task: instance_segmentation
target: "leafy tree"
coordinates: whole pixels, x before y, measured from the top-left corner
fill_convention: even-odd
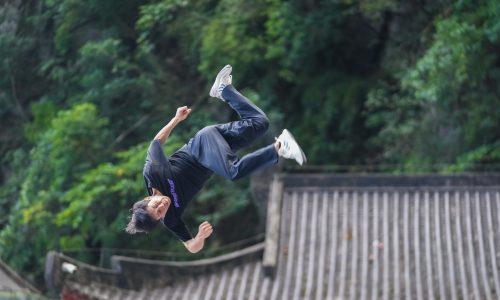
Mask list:
[[[437,170],[445,170],[446,166],[439,166],[439,164],[454,164],[459,157],[459,169],[466,170],[469,161],[471,168],[480,167],[475,164],[497,162],[494,146],[499,140],[498,109],[498,85],[493,83],[498,81],[498,59],[497,52],[490,49],[498,47],[497,30],[498,15],[492,12],[499,6],[495,1],[487,1],[482,5],[476,5],[471,2],[461,1],[449,7],[455,11],[451,16],[445,15],[436,20],[436,31],[425,53],[418,59],[413,67],[403,72],[399,84],[375,89],[370,94],[370,107],[377,111],[370,119],[371,124],[384,125],[378,140],[386,145],[385,156],[392,161],[408,163],[408,170],[428,169],[437,164]]]
[[[89,169],[93,163],[102,161],[105,153],[105,146],[107,120],[98,116],[95,106],[88,104],[79,104],[68,110],[59,112],[47,129],[36,138],[36,143],[29,155],[30,163],[25,173],[25,177],[22,183],[19,200],[14,204],[9,216],[8,224],[0,233],[0,246],[2,257],[18,268],[31,271],[38,275],[41,270],[40,258],[45,256],[47,249],[58,248],[60,232],[54,219],[54,214],[58,212],[64,204],[62,200],[65,192],[79,175]]]

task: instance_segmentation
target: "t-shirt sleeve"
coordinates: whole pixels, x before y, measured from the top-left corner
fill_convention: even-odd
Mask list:
[[[178,224],[172,227],[168,227],[169,231],[173,233],[177,238],[184,242],[185,242],[193,238],[190,232],[185,224],[182,220],[179,220]]]
[[[156,139],[151,142],[151,143],[148,149],[146,161],[148,161],[154,164],[159,164],[161,165],[168,164],[168,161],[163,151],[160,141]]]
[[[150,197],[151,196],[153,195],[152,186],[149,180],[145,177],[144,178],[145,186]]]

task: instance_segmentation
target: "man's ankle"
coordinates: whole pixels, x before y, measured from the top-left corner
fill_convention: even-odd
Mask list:
[[[278,154],[279,152],[279,148],[280,150],[281,145],[279,141],[276,141],[274,144],[275,149]]]

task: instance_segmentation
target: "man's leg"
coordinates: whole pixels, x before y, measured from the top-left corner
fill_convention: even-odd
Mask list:
[[[278,161],[278,155],[274,144],[265,147],[255,151],[239,159],[234,151],[227,141],[222,135],[217,127],[217,124],[212,126],[208,126],[199,131],[195,136],[188,144],[190,151],[202,165],[219,175],[231,180],[235,180],[246,176],[256,171],[269,166],[275,165]]]
[[[188,143],[191,151],[201,164],[218,174],[229,179],[234,180],[248,175],[253,172],[278,163],[278,156],[292,158],[289,149],[296,144],[293,138],[283,138],[283,134],[279,137],[277,142],[253,152],[239,159],[235,152],[240,149],[250,145],[268,129],[269,121],[264,112],[240,93],[231,85],[232,79],[230,74],[232,70],[231,65],[226,65],[218,74],[210,92],[210,96],[219,98],[226,102],[238,113],[240,120],[223,124],[205,127]]]
[[[266,146],[244,156],[240,159],[232,162],[230,167],[232,170],[231,174],[232,176],[232,180],[238,179],[246,176],[254,172],[262,169],[268,167],[278,164],[278,154],[274,144],[270,145]]]
[[[265,133],[269,126],[269,120],[264,112],[239,92],[232,85],[228,85],[222,91],[221,96],[239,116],[240,120],[218,125],[216,127],[228,143],[233,151],[237,151],[252,144],[256,139]]]

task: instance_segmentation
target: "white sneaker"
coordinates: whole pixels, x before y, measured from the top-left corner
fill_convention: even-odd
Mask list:
[[[301,148],[296,141],[291,133],[286,129],[284,129],[280,136],[276,140],[280,143],[280,147],[278,151],[278,155],[285,158],[290,159],[295,159],[299,165],[301,165],[308,161],[304,153]]]
[[[232,71],[232,69],[231,65],[227,65],[221,69],[217,75],[214,83],[211,89],[209,94],[211,97],[215,97],[219,98],[224,101],[224,99],[222,99],[221,94],[224,88],[232,83],[232,76],[230,75]]]

